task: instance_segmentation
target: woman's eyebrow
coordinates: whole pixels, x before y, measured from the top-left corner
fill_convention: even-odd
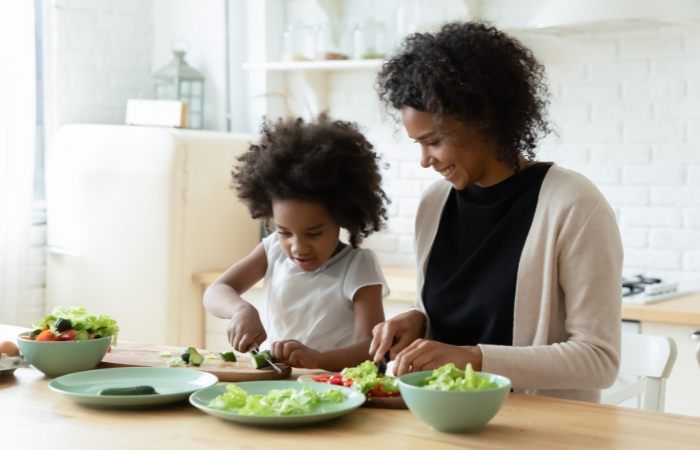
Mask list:
[[[417,142],[425,139],[429,137],[430,137],[436,133],[437,132],[433,131],[424,134],[414,139],[415,142]]]
[[[325,226],[325,224],[320,224],[309,228],[307,228],[307,231],[310,231],[315,230],[321,228]]]

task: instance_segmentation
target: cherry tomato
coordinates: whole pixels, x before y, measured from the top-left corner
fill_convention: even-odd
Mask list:
[[[111,352],[111,344],[108,349],[108,353]]]
[[[73,341],[77,340],[75,338],[77,333],[76,331],[71,329],[72,330],[67,330],[59,334],[58,339],[60,341]]]
[[[348,387],[350,387],[354,382],[354,380],[350,379],[348,379],[348,380],[344,382],[343,386]]]
[[[331,376],[327,383],[333,385],[335,385],[342,386],[343,384],[342,376],[340,375]]]
[[[327,383],[331,376],[332,375],[319,375],[317,376],[313,376],[312,379],[314,382]]]
[[[382,385],[378,383],[376,388],[372,389],[367,392],[367,396],[370,397],[386,398],[387,397],[395,397],[400,396],[400,392],[391,393],[391,394],[386,392],[381,389]]]
[[[55,341],[57,340],[53,333],[49,330],[43,330],[36,338],[37,341]]]

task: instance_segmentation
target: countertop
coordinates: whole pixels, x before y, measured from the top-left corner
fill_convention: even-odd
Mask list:
[[[477,448],[482,449],[517,448],[521,450],[570,449],[697,449],[700,441],[700,418],[642,411],[618,407],[518,394],[511,394],[504,407],[488,425],[471,434],[445,434],[434,431],[415,417],[410,411],[361,408],[341,418],[312,426],[296,428],[265,428],[239,425],[214,418],[185,403],[149,409],[129,410],[98,409],[79,405],[51,391],[47,386],[50,379],[33,368],[16,370],[15,375],[0,376],[0,428],[5,431],[0,437],[1,448],[17,449],[29,446],[56,449],[73,449],[84,444],[105,449],[128,448],[168,449],[227,448],[303,449],[343,449],[354,450],[358,448],[449,449]],[[0,325],[0,340],[14,340],[18,328]]]
[[[700,291],[677,296],[654,304],[642,305],[626,303],[622,303],[622,319],[682,325],[695,325],[700,326]],[[416,297],[416,276],[414,268],[397,266],[381,266],[391,292],[389,296],[385,301],[393,301],[413,303]],[[206,287],[220,276],[225,270],[214,270],[200,272],[193,275],[193,279]],[[261,282],[255,287],[260,288]]]

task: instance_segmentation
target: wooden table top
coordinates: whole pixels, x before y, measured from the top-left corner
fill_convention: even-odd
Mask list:
[[[695,325],[700,326],[700,291],[692,293],[683,294],[671,299],[648,305],[642,305],[626,303],[622,303],[622,319],[675,324],[682,325]],[[391,292],[389,296],[385,301],[414,302],[416,297],[416,276],[414,268],[399,266],[381,266]],[[214,270],[195,273],[192,278],[205,286],[209,285],[222,274],[225,270]],[[256,287],[262,288],[262,281]]]
[[[23,368],[8,376],[0,376],[0,420],[0,447],[10,449],[26,446],[59,449],[73,449],[82,444],[108,449],[116,448],[183,449],[203,448],[328,449],[356,450],[360,448],[448,449],[467,448],[490,449],[516,448],[520,450],[566,449],[697,449],[700,445],[700,418],[660,413],[653,413],[617,407],[525,395],[511,394],[505,406],[487,426],[472,434],[445,434],[434,431],[406,410],[384,410],[361,408],[339,419],[307,427],[280,429],[245,426],[217,419],[198,410],[186,403],[142,410],[111,410],[79,405],[51,391],[47,386],[50,379],[33,368]],[[18,328],[0,325],[0,341],[15,338]]]

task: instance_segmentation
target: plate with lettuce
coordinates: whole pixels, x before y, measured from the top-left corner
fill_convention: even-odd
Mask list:
[[[265,425],[301,425],[335,418],[346,414],[362,405],[365,401],[365,395],[355,390],[344,387],[318,383],[302,383],[294,381],[253,381],[214,386],[194,393],[190,397],[190,403],[206,413],[222,419],[248,424]]]
[[[377,365],[368,360],[355,367],[345,369],[339,373],[306,374],[299,377],[299,381],[323,383],[348,387],[362,393],[366,396],[367,402],[362,406],[386,409],[408,409],[401,395],[397,378],[379,372]]]

